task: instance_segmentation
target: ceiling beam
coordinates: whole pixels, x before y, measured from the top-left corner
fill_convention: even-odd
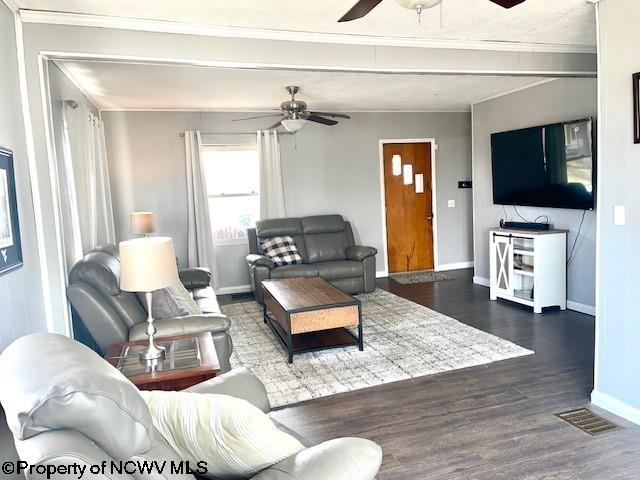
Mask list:
[[[416,48],[439,49],[474,50],[512,52],[596,54],[596,45],[577,45],[487,41],[448,40],[340,34],[320,33],[221,26],[154,20],[84,14],[22,9],[20,13],[23,22],[131,30],[228,38],[245,38],[263,40],[292,41],[314,43]],[[3,0],[10,3],[15,0]]]

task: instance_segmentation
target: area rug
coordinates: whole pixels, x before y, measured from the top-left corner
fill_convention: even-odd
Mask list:
[[[234,347],[231,363],[234,368],[246,367],[259,377],[266,386],[272,406],[277,407],[312,399],[416,377],[495,362],[535,353],[508,341],[474,328],[420,305],[377,288],[375,292],[358,296],[363,306],[364,351],[360,352],[357,347],[347,347],[295,355],[293,364],[287,364],[285,351],[273,333],[263,321],[262,308],[255,302],[234,303],[223,307],[224,313],[229,316]]]
[[[390,274],[390,277],[397,282],[403,284],[428,283],[449,280],[451,279],[445,274],[432,271],[418,271],[414,272]]]

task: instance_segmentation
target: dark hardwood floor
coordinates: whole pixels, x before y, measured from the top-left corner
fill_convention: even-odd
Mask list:
[[[568,311],[552,311],[536,316],[529,309],[505,302],[490,302],[488,288],[472,285],[470,269],[449,273],[453,280],[428,284],[402,285],[387,279],[379,280],[378,286],[466,323],[535,351],[534,355],[456,371],[398,382],[310,401],[276,411],[272,416],[316,442],[340,436],[361,436],[376,441],[384,448],[384,460],[378,479],[499,480],[533,479],[584,480],[625,480],[640,479],[640,428],[596,409],[595,411],[620,424],[623,428],[593,437],[555,417],[555,413],[587,405],[593,383],[594,317]]]

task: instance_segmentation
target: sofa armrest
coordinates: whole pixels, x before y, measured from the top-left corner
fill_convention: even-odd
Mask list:
[[[162,338],[185,335],[189,335],[204,332],[218,333],[227,332],[230,326],[230,321],[225,315],[195,315],[164,319],[154,321],[154,325],[157,329],[156,338]],[[142,322],[131,327],[129,331],[129,341],[145,340],[147,337],[146,330],[147,326],[146,322]]]
[[[382,450],[376,443],[360,438],[340,438],[325,442],[302,451],[278,463],[254,476],[252,480],[373,480],[380,467],[382,459]]]
[[[367,258],[374,256],[378,253],[377,249],[373,247],[363,246],[352,246],[347,249],[346,254],[348,260],[358,261],[362,261]]]
[[[181,282],[187,290],[193,290],[201,288],[205,288],[209,286],[211,282],[211,271],[207,268],[188,268],[179,270],[179,278]]]
[[[274,262],[268,257],[264,255],[250,254],[246,256],[247,263],[251,266],[264,266],[272,270],[275,266]]]
[[[208,394],[220,394],[227,395],[246,400],[267,414],[270,409],[270,404],[265,387],[259,379],[246,368],[238,368],[227,373],[188,388],[184,391],[195,393]]]

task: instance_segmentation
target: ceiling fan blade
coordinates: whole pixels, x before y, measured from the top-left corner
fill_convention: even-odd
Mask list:
[[[266,130],[270,130],[279,128],[283,119],[287,117],[283,116],[280,120],[266,129]]]
[[[234,121],[241,121],[257,119],[271,117],[280,116],[283,114],[279,113],[275,113],[273,114],[269,114],[257,116],[243,118],[231,120]]]
[[[326,116],[330,117],[347,119],[351,119],[350,115],[340,113],[324,112],[311,111],[310,114],[313,115]]]
[[[335,125],[339,123],[337,121],[322,117],[317,115],[312,114],[307,117],[306,116],[306,120],[313,122],[331,126]]]
[[[338,20],[338,22],[346,22],[354,20],[361,18],[365,16],[379,4],[383,1],[381,0],[359,0],[345,15]]]
[[[488,0],[502,7],[508,9],[516,6],[522,3],[527,0]]]

